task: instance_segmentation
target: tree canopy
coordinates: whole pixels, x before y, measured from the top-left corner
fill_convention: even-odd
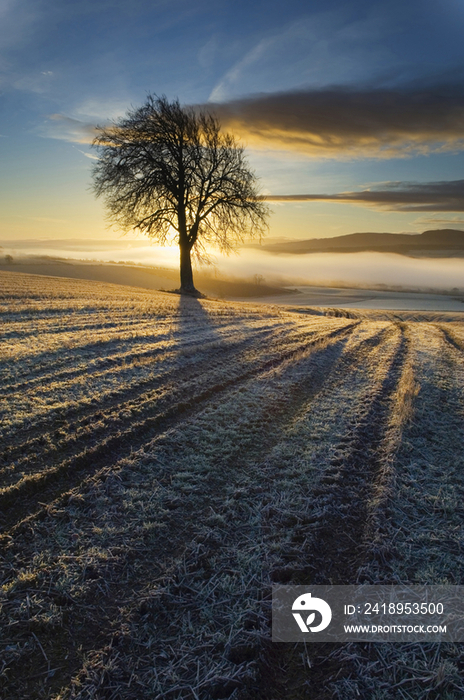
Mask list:
[[[139,230],[162,245],[178,242],[180,252],[180,292],[198,295],[194,287],[191,260],[192,253],[201,259],[206,257],[205,245],[212,245],[227,253],[246,238],[261,237],[267,226],[268,207],[258,193],[257,180],[247,163],[243,149],[232,135],[222,132],[217,118],[207,112],[181,106],[178,100],[170,102],[164,97],[150,95],[141,107],[128,112],[126,117],[106,127],[99,127],[94,143],[100,154],[93,171],[94,193],[104,198],[110,220],[124,231]]]

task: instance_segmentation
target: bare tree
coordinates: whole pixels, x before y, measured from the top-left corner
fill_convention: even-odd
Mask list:
[[[99,134],[93,142],[100,154],[93,171],[94,193],[104,198],[110,220],[125,231],[139,230],[163,245],[177,242],[180,250],[180,293],[199,295],[194,286],[191,259],[192,253],[201,260],[208,259],[204,244],[212,244],[223,252],[228,252],[247,237],[261,236],[267,225],[268,208],[257,192],[257,181],[246,161],[243,147],[239,146],[232,135],[222,133],[217,119],[208,113],[181,106],[178,100],[169,103],[166,97],[149,96],[143,106],[127,113],[126,117],[107,127],[98,127]]]

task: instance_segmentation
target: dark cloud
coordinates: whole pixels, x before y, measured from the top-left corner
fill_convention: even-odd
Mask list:
[[[376,88],[352,89],[345,87],[314,90],[303,90],[270,94],[261,94],[225,103],[206,105],[209,109],[213,108],[224,127],[243,137],[250,145],[296,150],[310,155],[336,157],[402,157],[414,154],[458,150],[464,149],[464,82],[449,85],[434,85],[414,84],[396,89]]]
[[[271,202],[325,201],[366,205],[382,209],[411,212],[435,211],[464,212],[464,180],[456,180],[454,181],[447,181],[424,183],[393,182],[383,184],[383,186],[356,192],[345,192],[333,194],[268,195],[266,199]]]

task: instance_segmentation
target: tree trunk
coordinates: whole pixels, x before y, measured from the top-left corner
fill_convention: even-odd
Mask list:
[[[199,292],[195,289],[193,281],[193,275],[189,245],[185,243],[180,245],[180,293],[198,296]]]

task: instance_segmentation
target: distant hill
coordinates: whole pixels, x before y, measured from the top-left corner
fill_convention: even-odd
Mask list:
[[[392,252],[407,255],[413,255],[422,251],[429,252],[432,256],[440,251],[464,251],[464,231],[452,229],[438,229],[436,230],[428,230],[420,234],[373,233],[375,232],[356,233],[329,238],[321,238],[264,245],[260,248],[272,253],[302,254],[316,252],[356,252],[367,251]]]
[[[10,261],[0,258],[0,271],[16,272],[55,277],[63,277],[75,279],[98,281],[155,290],[172,290],[179,285],[179,270],[136,265],[104,263],[84,263],[69,259],[52,258],[48,256],[28,257],[23,256]],[[296,291],[243,279],[223,279],[215,277],[202,271],[195,271],[194,275],[197,288],[208,295],[218,296],[222,298],[251,298],[280,295],[284,294],[289,295],[299,294]]]

